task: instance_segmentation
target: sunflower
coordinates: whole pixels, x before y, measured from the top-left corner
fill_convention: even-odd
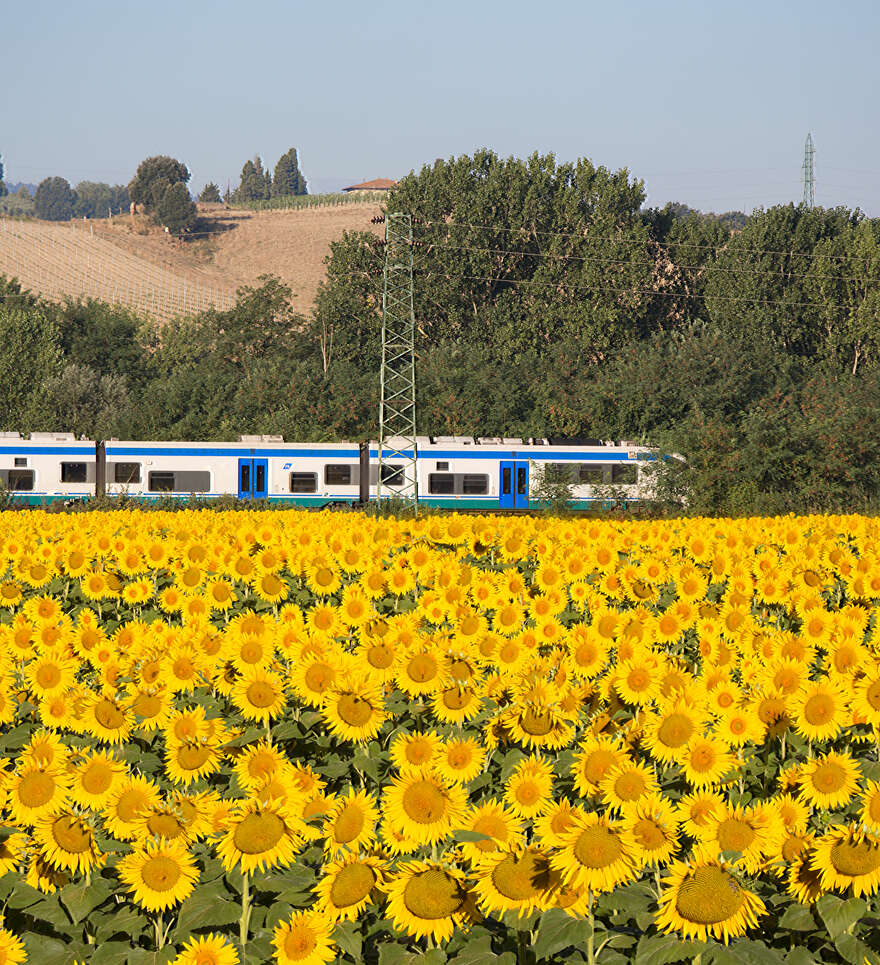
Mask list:
[[[449,684],[448,676],[438,655],[427,649],[418,648],[402,658],[399,665],[396,680],[397,686],[412,699],[435,693]]]
[[[683,701],[675,701],[657,714],[651,715],[644,725],[642,744],[656,760],[665,763],[675,763],[690,739],[695,735],[701,733],[704,727],[704,715],[698,712],[691,706]]]
[[[533,834],[541,844],[547,847],[557,847],[563,845],[563,835],[573,826],[576,819],[583,812],[583,808],[573,805],[568,799],[563,797],[553,803],[551,808],[533,822]]]
[[[483,836],[480,840],[463,842],[460,847],[463,858],[475,862],[501,848],[510,849],[518,845],[523,839],[523,825],[514,813],[495,798],[491,798],[471,807],[461,822],[461,828]]]
[[[733,767],[735,762],[726,743],[711,736],[697,735],[689,741],[679,759],[687,782],[697,789],[719,784],[727,772]]]
[[[74,683],[77,666],[75,661],[47,652],[39,656],[26,667],[24,675],[29,688],[36,697],[41,700],[62,694],[70,689]]]
[[[460,827],[466,808],[467,792],[458,784],[447,782],[439,776],[426,771],[416,771],[393,777],[390,784],[385,787],[383,795],[383,813],[387,821],[400,829],[406,838],[419,844],[433,845],[449,836],[454,828]]]
[[[390,751],[392,764],[400,771],[424,769],[432,770],[439,757],[442,740],[436,732],[432,731],[427,733],[416,732],[409,734],[402,734],[395,736],[391,743]]]
[[[17,774],[7,778],[7,808],[16,824],[31,827],[40,819],[58,814],[62,811],[68,799],[71,780],[68,774],[56,769],[46,768],[36,763],[26,763]]]
[[[65,809],[60,814],[41,819],[36,823],[33,833],[34,840],[40,848],[41,856],[56,869],[85,874],[102,864],[105,858],[98,848],[92,829],[83,817]]]
[[[748,743],[761,744],[764,740],[766,729],[760,718],[751,707],[743,706],[733,708],[723,713],[716,722],[716,731],[720,738],[733,747],[741,747]]]
[[[339,671],[335,660],[327,654],[307,656],[296,663],[291,671],[290,680],[292,688],[298,697],[311,707],[320,708],[326,695],[336,683]]]
[[[375,839],[379,813],[374,798],[366,792],[349,790],[347,794],[335,802],[323,825],[322,832],[325,839],[325,849],[329,854],[334,855],[346,849],[358,850],[367,848]]]
[[[860,814],[860,820],[867,828],[874,832],[880,832],[880,782],[870,780],[865,787],[860,800],[861,809]]]
[[[601,796],[611,811],[619,810],[627,804],[637,801],[645,795],[652,795],[658,791],[657,780],[653,770],[645,764],[625,762],[603,779],[600,785]]]
[[[549,763],[538,756],[521,760],[507,781],[504,796],[504,800],[517,816],[523,818],[533,818],[546,812],[552,805],[553,770]]]
[[[301,822],[284,808],[279,802],[271,801],[267,803],[251,800],[238,805],[228,819],[224,836],[216,847],[217,855],[228,872],[238,867],[243,875],[273,867],[290,865],[304,840],[298,829]]]
[[[236,756],[233,770],[239,784],[249,793],[291,766],[290,762],[281,748],[264,739],[242,749],[242,753]]]
[[[450,739],[445,744],[434,765],[437,773],[447,781],[466,784],[475,778],[483,770],[486,753],[485,749],[478,740],[471,738]]]
[[[528,748],[560,749],[570,743],[574,733],[573,727],[554,708],[538,703],[528,702],[523,706],[511,708],[503,717],[504,725],[516,741]]]
[[[15,832],[0,840],[0,877],[17,868],[21,861],[30,842],[29,836],[22,832]]]
[[[880,838],[855,824],[833,826],[815,842],[815,848],[809,866],[820,875],[820,883],[823,890],[847,891],[850,887],[855,896],[875,894],[880,886]]]
[[[278,965],[325,965],[336,958],[337,952],[331,937],[332,929],[332,922],[320,913],[312,911],[292,912],[290,919],[280,923],[274,928],[273,943],[276,949],[275,960]]]
[[[388,901],[387,912],[397,929],[415,938],[428,937],[437,943],[451,939],[457,924],[461,928],[472,913],[472,900],[467,889],[464,875],[455,867],[422,861],[412,861],[399,865],[397,873],[388,886]]]
[[[582,796],[588,797],[598,793],[600,782],[614,769],[628,760],[626,750],[616,741],[608,737],[603,736],[586,739],[581,745],[581,751],[575,757],[572,767],[572,774],[576,788]]]
[[[589,812],[578,815],[571,828],[562,835],[562,844],[551,859],[551,865],[560,875],[565,884],[583,891],[587,889],[594,894],[610,891],[636,877],[636,864],[622,837],[622,824],[595,812]]]
[[[463,686],[454,684],[431,695],[431,705],[434,716],[440,721],[447,724],[462,724],[473,719],[478,716],[482,708],[481,690],[474,686]]]
[[[119,878],[133,894],[134,900],[148,911],[161,912],[184,900],[192,893],[199,878],[199,871],[192,856],[183,844],[173,841],[159,840],[149,842],[119,860],[117,870]]]
[[[103,809],[104,817],[108,830],[117,838],[127,841],[134,840],[138,835],[140,826],[139,819],[147,812],[159,804],[161,797],[159,787],[152,781],[145,777],[137,775],[124,778],[117,782],[110,791]]]
[[[26,961],[27,957],[25,946],[21,939],[5,928],[0,928],[0,962],[3,965],[20,965]]]
[[[243,673],[234,686],[231,695],[231,700],[246,719],[265,723],[282,715],[287,701],[283,680],[278,674],[260,669],[254,668]]]
[[[102,742],[113,744],[125,742],[128,738],[134,722],[134,717],[130,710],[113,698],[105,695],[97,694],[90,699],[85,709],[83,721],[86,731]]]
[[[776,850],[784,832],[777,814],[770,806],[754,807],[727,804],[721,812],[714,815],[711,822],[701,829],[698,838],[700,846],[712,858],[729,853],[737,853],[741,856],[736,862],[748,873],[756,872],[765,858]]]
[[[192,937],[184,943],[179,954],[172,960],[171,965],[241,965],[238,953],[231,941],[225,936],[214,933],[208,935],[197,937]]]
[[[369,740],[379,732],[387,717],[380,686],[361,685],[357,686],[348,686],[332,690],[324,698],[323,713],[331,732],[344,739],[359,742]]]
[[[861,772],[858,764],[850,755],[831,752],[822,757],[811,760],[804,764],[800,773],[800,797],[815,808],[831,809],[847,805],[858,788]]]
[[[379,858],[355,854],[351,854],[325,866],[315,889],[318,898],[317,909],[334,922],[350,920],[354,921],[367,906],[375,889],[383,890],[385,879],[385,866]]]
[[[219,748],[214,744],[206,741],[192,740],[166,746],[164,771],[167,777],[175,784],[187,785],[196,782],[201,778],[215,773],[220,770],[221,758]]]
[[[875,728],[880,727],[880,674],[875,670],[870,674],[864,677],[856,683],[853,689],[852,708],[869,724]]]
[[[825,740],[835,738],[846,722],[848,703],[843,691],[830,681],[824,679],[809,682],[790,698],[789,711],[799,732],[809,740]]]
[[[655,922],[658,928],[668,932],[676,932],[686,939],[692,938],[703,941],[713,938],[727,944],[730,938],[743,935],[750,926],[754,926],[766,908],[759,897],[742,886],[728,867],[721,862],[705,860],[694,863],[676,862],[670,869],[670,873],[664,880]]]
[[[788,868],[786,878],[786,892],[792,896],[800,903],[804,905],[814,904],[827,891],[822,885],[822,875],[812,865],[814,853],[811,845],[792,860]]]
[[[33,888],[47,894],[53,894],[71,882],[71,877],[67,872],[57,869],[50,864],[35,850],[30,853],[24,881]]]
[[[625,803],[622,808],[623,816],[623,827],[622,838],[625,846],[639,865],[666,864],[677,849],[679,840],[678,831],[680,820],[673,805],[666,801],[659,793],[653,793],[632,802]]]
[[[488,914],[502,914],[508,911],[515,911],[520,918],[546,906],[552,887],[558,876],[552,871],[548,853],[537,847],[530,846],[519,849],[500,851],[485,856],[475,868],[473,890],[480,906]]]

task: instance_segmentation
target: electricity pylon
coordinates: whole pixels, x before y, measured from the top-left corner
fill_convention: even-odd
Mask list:
[[[810,210],[814,207],[815,197],[815,177],[814,162],[815,148],[811,133],[808,133],[805,145],[805,153],[803,167],[803,205]]]
[[[382,310],[382,356],[381,360],[377,497],[396,496],[418,510],[418,488],[416,466],[416,413],[413,286],[413,236],[411,214],[390,213],[385,216],[385,256]]]

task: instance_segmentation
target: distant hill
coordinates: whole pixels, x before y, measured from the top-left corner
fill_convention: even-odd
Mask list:
[[[198,206],[204,233],[186,242],[177,242],[144,216],[115,216],[111,219],[58,223],[0,218],[0,274],[18,278],[24,286],[51,299],[83,295],[123,304],[160,321],[213,306],[224,308],[232,304],[239,286],[258,284],[259,276],[273,273],[293,289],[293,304],[298,311],[308,314],[326,269],[324,263],[331,241],[341,238],[345,231],[380,231],[369,220],[380,211],[376,202],[366,203],[276,211],[248,211],[216,205]]]
[[[20,188],[24,187],[32,197],[35,194],[37,185],[31,183],[19,182],[13,182],[5,181],[8,190],[11,195],[18,192]]]

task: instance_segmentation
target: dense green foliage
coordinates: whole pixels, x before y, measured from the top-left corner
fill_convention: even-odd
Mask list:
[[[280,157],[275,167],[271,190],[271,198],[303,195],[307,194],[307,184],[299,168],[296,148],[290,148],[285,154]]]
[[[199,195],[199,201],[206,203],[220,203],[222,200],[218,185],[212,181],[206,184]]]
[[[55,221],[69,221],[73,215],[76,196],[68,181],[61,177],[50,177],[45,179],[38,185],[34,198],[34,205],[36,216],[44,220]]]
[[[143,207],[145,211],[153,215],[153,219],[173,233],[178,235],[192,229],[196,222],[197,210],[190,197],[186,185],[190,178],[190,172],[182,162],[167,156],[155,156],[146,159],[139,164],[135,176],[127,187],[131,201]]]
[[[687,496],[693,512],[873,510],[880,504],[880,427],[873,415],[880,405],[880,226],[857,211],[781,206],[754,212],[743,224],[730,215],[701,215],[679,204],[645,211],[642,182],[590,163],[558,164],[551,155],[508,160],[485,151],[436,163],[404,178],[387,199],[388,210],[413,212],[420,433],[516,436],[566,435],[646,441],[686,459],[663,461],[662,492]],[[353,232],[335,242],[311,318],[296,315],[287,288],[270,278],[260,288],[244,290],[234,309],[178,320],[158,334],[126,314],[95,303],[54,307],[21,301],[5,309],[35,313],[44,374],[27,383],[34,399],[16,402],[11,429],[67,428],[131,438],[234,438],[238,433],[277,432],[289,439],[363,438],[376,432],[383,247],[374,234]]]
[[[268,171],[264,171],[261,158],[256,155],[253,160],[246,161],[242,169],[239,186],[233,193],[233,200],[238,203],[260,200],[265,200],[270,197],[272,189],[272,176]]]
[[[73,216],[79,218],[105,218],[112,214],[121,214],[127,212],[130,204],[128,189],[122,185],[111,186],[107,183],[82,181],[75,188],[76,199],[73,208]]]
[[[2,156],[0,156],[0,198],[4,197],[8,194],[8,190],[3,178],[4,172],[2,160]]]

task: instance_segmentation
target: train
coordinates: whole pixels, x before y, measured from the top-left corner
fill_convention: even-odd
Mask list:
[[[345,507],[392,497],[415,479],[420,505],[444,509],[493,510],[526,510],[539,508],[541,481],[546,466],[562,467],[574,508],[587,509],[612,503],[637,504],[652,497],[652,474],[645,469],[655,455],[649,447],[629,442],[592,439],[417,436],[414,452],[393,439],[386,443],[403,454],[398,463],[384,451],[383,476],[380,488],[378,442],[297,443],[276,435],[241,435],[236,442],[175,442],[78,439],[72,432],[32,432],[28,436],[0,431],[0,482],[15,504],[33,506],[89,499],[98,495],[122,496],[145,500],[231,497],[306,508]]]

